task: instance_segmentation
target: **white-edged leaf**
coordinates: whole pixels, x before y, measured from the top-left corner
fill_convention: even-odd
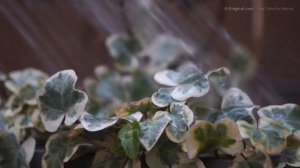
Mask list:
[[[170,96],[172,95],[170,95],[173,90],[172,88],[160,88],[157,92],[153,93],[151,97],[151,101],[154,102],[152,103],[159,107],[164,107],[168,106],[171,102],[175,102],[175,100]]]
[[[166,128],[166,133],[169,139],[174,142],[179,143],[184,141],[186,131],[187,131],[189,127],[192,123],[194,119],[194,115],[190,108],[189,107],[183,104],[175,103],[177,104],[172,104],[170,110],[170,114],[169,114],[172,119],[169,124]]]
[[[179,101],[184,101],[192,97],[199,97],[203,96],[209,92],[210,86],[208,79],[203,76],[198,76],[197,74],[196,79],[186,79],[187,81],[185,81],[178,86],[174,88],[174,89],[171,94],[171,97],[176,100]],[[192,80],[190,81],[188,80]]]
[[[177,86],[179,83],[180,77],[180,73],[176,72],[172,70],[164,70],[159,72],[154,75],[154,80],[160,84],[168,86]]]
[[[119,117],[122,119],[126,120],[130,122],[134,122],[135,121],[139,122],[143,116],[143,114],[142,113],[138,111],[138,112],[133,113],[128,116],[124,117]]]
[[[47,131],[52,132],[56,131],[60,125],[61,122],[65,116],[64,124],[68,126],[74,123],[80,116],[84,109],[88,99],[86,94],[82,91],[75,89],[75,84],[77,77],[73,70],[65,70],[59,72],[55,74],[46,81],[44,88],[44,93],[39,97],[41,113],[41,117]]]
[[[299,106],[295,104],[285,104],[283,105],[273,105],[262,108],[257,112],[261,119],[267,121],[271,121],[269,122],[275,121],[285,127],[291,131],[299,131],[300,129],[300,122],[299,124],[300,116],[300,106]]]
[[[157,111],[159,112],[156,112],[152,119],[153,120],[148,120],[140,123],[140,134],[139,139],[141,143],[145,148],[148,151],[152,149],[155,144],[158,140],[167,125],[171,120],[170,116],[169,116],[168,112],[161,111]]]
[[[118,121],[117,117],[109,117],[111,118],[105,117],[100,117],[90,114],[86,112],[84,112],[80,118],[80,121],[83,127],[87,130],[92,132],[97,131],[103,130],[104,129],[113,125]]]

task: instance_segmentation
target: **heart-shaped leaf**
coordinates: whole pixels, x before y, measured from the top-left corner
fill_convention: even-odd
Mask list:
[[[200,121],[193,125],[187,133],[186,140],[184,144],[187,150],[189,158],[194,158],[198,154],[216,149],[220,149],[227,153],[231,154],[235,154],[241,151],[241,138],[239,134],[238,129],[235,122],[229,119],[223,119],[214,124],[205,120]]]
[[[83,91],[77,90],[74,88],[77,77],[73,70],[65,70],[59,72],[55,74],[46,81],[44,88],[44,93],[39,97],[41,113],[41,117],[47,131],[52,132],[56,131],[60,125],[60,124],[65,116],[64,123],[69,126],[75,122],[79,118],[81,114],[84,110],[86,103],[88,99],[86,94]]]
[[[172,104],[170,108],[170,114],[169,114],[172,120],[171,120],[169,124],[166,128],[166,133],[169,139],[174,142],[178,143],[183,142],[185,138],[185,134],[189,127],[192,123],[194,120],[194,115],[190,108],[189,107],[183,104],[175,103],[177,104]]]
[[[151,150],[163,132],[168,123],[172,120],[169,115],[168,112],[159,111],[157,112],[156,112],[152,119],[153,120],[147,120],[140,123],[140,132],[139,139],[141,143],[145,148],[147,151]]]

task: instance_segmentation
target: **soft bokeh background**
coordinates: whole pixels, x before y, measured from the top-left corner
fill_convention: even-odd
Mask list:
[[[212,69],[226,64],[231,45],[238,42],[248,47],[258,61],[258,67],[254,77],[245,89],[257,104],[279,104],[285,102],[300,103],[300,97],[300,55],[300,24],[299,20],[300,14],[300,0],[155,0],[151,0],[151,7],[148,11],[151,17],[141,15],[141,7],[137,4],[138,0],[24,0],[0,0],[0,70],[5,72],[30,67],[38,68],[50,74],[60,70],[70,68],[75,69],[80,79],[89,76],[93,76],[93,68],[100,64],[112,65],[112,63],[105,47],[105,40],[110,34],[121,33],[135,34],[136,29],[153,32],[167,32],[179,37],[198,49],[194,57],[204,69]],[[265,7],[286,7],[294,10],[285,11],[242,11],[224,10],[225,7],[249,7],[261,5]]]

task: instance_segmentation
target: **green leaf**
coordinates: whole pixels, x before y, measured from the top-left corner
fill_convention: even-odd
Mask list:
[[[139,123],[138,122],[134,122],[131,124],[129,124],[125,126],[119,131],[118,136],[121,141],[122,146],[126,154],[129,158],[134,159],[136,158],[139,152],[139,140],[138,138],[140,131]]]
[[[169,139],[174,142],[178,143],[183,142],[185,138],[185,134],[189,127],[192,123],[194,119],[194,115],[190,108],[189,107],[183,104],[175,103],[177,104],[172,104],[170,108],[170,114],[169,114],[172,120],[171,120],[169,125],[166,128],[166,133]]]
[[[147,120],[143,122],[140,123],[140,132],[139,139],[141,143],[145,148],[147,151],[151,150],[156,143],[163,132],[168,123],[172,120],[171,119],[168,113],[168,112],[167,112],[160,111],[156,112],[152,119],[153,120]]]
[[[194,158],[198,154],[211,151],[215,149],[220,149],[227,153],[231,154],[235,154],[241,151],[242,146],[241,142],[241,138],[239,134],[238,129],[235,122],[229,119],[223,119],[214,124],[203,120],[193,125],[187,133],[186,140],[184,144],[187,150],[189,158]]]
[[[276,121],[276,123],[277,123],[283,126],[291,131],[299,131],[300,129],[300,122],[299,124],[300,116],[300,106],[299,106],[295,104],[287,104],[283,105],[275,105],[269,106],[262,108],[258,111],[258,114],[262,120],[271,121],[271,122]]]
[[[115,124],[118,120],[116,117],[99,117],[86,112],[85,112],[81,115],[80,120],[80,121],[83,127],[87,130],[92,132],[97,131],[103,130],[104,129]]]
[[[77,150],[79,146],[84,145],[88,145],[82,141],[79,137],[74,137],[68,136],[66,132],[60,132],[59,134],[55,134],[51,136],[48,140],[46,144],[46,150],[44,154],[42,163],[43,167],[52,168],[63,168],[63,164],[68,161]]]
[[[248,138],[252,141],[251,142],[257,149],[261,151],[266,152],[269,154],[277,154],[281,152],[286,146],[287,141],[287,137],[291,134],[288,130],[280,125],[272,123],[269,123],[261,119],[257,130],[253,125],[252,125],[248,123],[245,121],[239,121],[237,122],[239,130],[240,133],[243,138]]]
[[[117,64],[116,66],[122,70],[129,71],[133,70],[138,67],[138,62],[136,58],[134,57],[142,48],[138,41],[135,39],[126,35],[112,35],[107,39],[106,44],[107,47],[110,54],[116,62]]]
[[[55,74],[46,81],[44,88],[44,93],[39,97],[41,113],[41,117],[47,131],[52,132],[56,131],[60,125],[65,115],[64,123],[68,126],[74,123],[79,117],[84,110],[86,103],[88,99],[86,94],[83,91],[77,90],[74,88],[77,77],[73,70],[65,70],[59,72]]]
[[[235,158],[234,163],[232,167],[235,168],[269,168],[273,167],[270,159],[268,155],[259,151],[252,151],[250,152],[244,152],[243,155],[239,155]]]
[[[16,138],[13,134],[1,134],[0,137],[0,159],[1,157],[0,163],[0,167],[7,168],[29,168],[29,167],[26,161],[26,154],[24,150],[20,147]]]

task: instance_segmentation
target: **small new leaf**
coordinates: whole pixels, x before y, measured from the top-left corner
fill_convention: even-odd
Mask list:
[[[134,122],[125,126],[119,131],[118,136],[121,141],[121,144],[124,150],[124,151],[129,158],[134,159],[136,158],[139,152],[139,147],[140,145],[138,137],[139,137],[140,129],[139,124],[138,122]]]

